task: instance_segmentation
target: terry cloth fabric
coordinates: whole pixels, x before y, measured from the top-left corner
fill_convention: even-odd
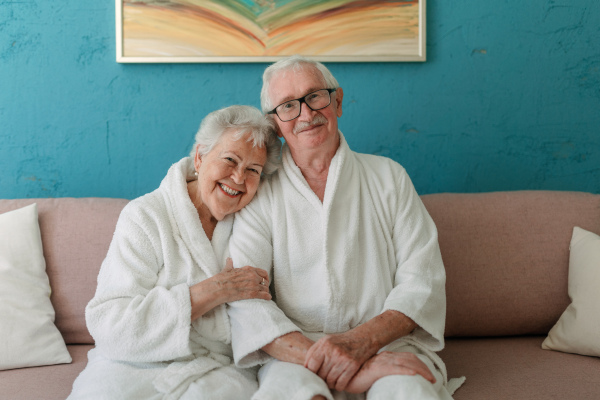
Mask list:
[[[259,374],[260,389],[254,395],[253,400],[277,400],[281,399],[300,400],[307,400],[321,394],[328,400],[365,400],[365,394],[352,394],[328,389],[326,384],[320,377],[301,365],[276,360],[272,360],[260,369]],[[377,380],[369,390],[367,395],[369,400],[431,399],[442,400],[452,400],[450,391],[443,388],[444,380],[440,370],[435,368],[432,360],[415,347],[407,344],[402,344],[393,348],[389,348],[385,350],[413,353],[429,368],[436,379],[436,384],[432,384],[419,375],[393,375]]]
[[[123,398],[131,389],[126,385],[133,385],[143,393],[160,393],[164,398],[177,399],[185,393],[189,385],[198,380],[223,374],[207,374],[216,369],[233,368],[228,315],[223,304],[192,323],[189,287],[220,272],[228,254],[227,245],[232,226],[232,217],[228,216],[217,224],[211,243],[204,232],[198,214],[188,195],[186,182],[193,179],[193,161],[188,157],[173,165],[157,190],[129,203],[122,211],[106,258],[99,273],[96,294],[86,308],[86,323],[96,343],[96,349],[89,353],[89,364],[75,382],[71,399],[88,398],[92,395],[103,395],[107,398]],[[249,379],[245,391],[251,393],[256,387],[256,379]],[[136,379],[121,379],[125,368]],[[227,378],[217,384],[229,385]]]
[[[270,180],[263,182],[254,201],[236,215],[230,249],[235,267],[250,265],[265,269],[271,276],[275,301],[247,300],[230,303],[228,310],[232,326],[232,341],[235,361],[238,366],[250,366],[265,363],[271,358],[259,349],[285,333],[300,331],[314,340],[326,334],[344,332],[366,322],[386,310],[400,311],[415,321],[420,327],[402,340],[423,350],[436,364],[447,383],[445,365],[434,353],[444,347],[445,297],[445,274],[434,224],[423,205],[403,167],[387,158],[352,152],[340,132],[340,146],[330,165],[324,199],[322,203],[308,185],[292,158],[289,148],[284,147],[283,166]]]

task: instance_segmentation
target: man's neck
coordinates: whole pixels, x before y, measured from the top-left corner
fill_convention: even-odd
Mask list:
[[[298,151],[291,148],[290,149],[293,160],[300,170],[302,174],[313,191],[322,202],[324,197],[325,190],[330,164],[338,149],[340,144],[339,135],[335,146],[330,146],[326,148],[321,147],[317,149]]]

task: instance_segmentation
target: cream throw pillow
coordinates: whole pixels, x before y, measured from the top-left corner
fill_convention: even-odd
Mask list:
[[[50,289],[42,247],[41,237],[38,222],[37,203],[9,212],[0,215],[0,370],[72,362],[61,334],[54,324],[55,314],[50,298]]]
[[[549,332],[548,336],[542,344],[542,348],[577,354],[600,357],[600,236],[575,226],[570,247],[570,256],[568,282],[568,294],[572,301],[553,328]]]

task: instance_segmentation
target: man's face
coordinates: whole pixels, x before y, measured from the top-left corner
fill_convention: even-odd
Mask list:
[[[301,104],[301,113],[297,118],[283,123],[275,114],[274,119],[277,125],[279,137],[283,136],[293,152],[325,147],[337,148],[338,142],[338,127],[337,118],[343,114],[341,104],[344,92],[340,88],[331,94],[331,104],[323,109],[316,111],[311,110],[305,103]],[[281,71],[271,78],[269,93],[271,103],[275,106],[290,100],[300,98],[310,93],[327,87],[320,71],[310,64],[298,71],[288,70]]]

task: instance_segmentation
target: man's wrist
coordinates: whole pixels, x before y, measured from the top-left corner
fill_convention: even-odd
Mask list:
[[[391,310],[387,310],[363,324],[353,329],[358,339],[364,341],[364,345],[374,354],[384,347],[396,340],[412,332],[418,326],[411,319],[399,311]]]
[[[262,347],[262,350],[266,352],[273,357],[279,360],[302,365],[304,364],[306,354],[308,349],[315,343],[301,333],[296,331],[281,336],[277,338],[270,343]]]
[[[385,346],[373,331],[369,329],[368,322],[358,326],[346,332],[346,335],[349,335],[352,343],[355,343],[363,349],[365,353],[369,354],[371,356],[377,353],[381,348]]]

